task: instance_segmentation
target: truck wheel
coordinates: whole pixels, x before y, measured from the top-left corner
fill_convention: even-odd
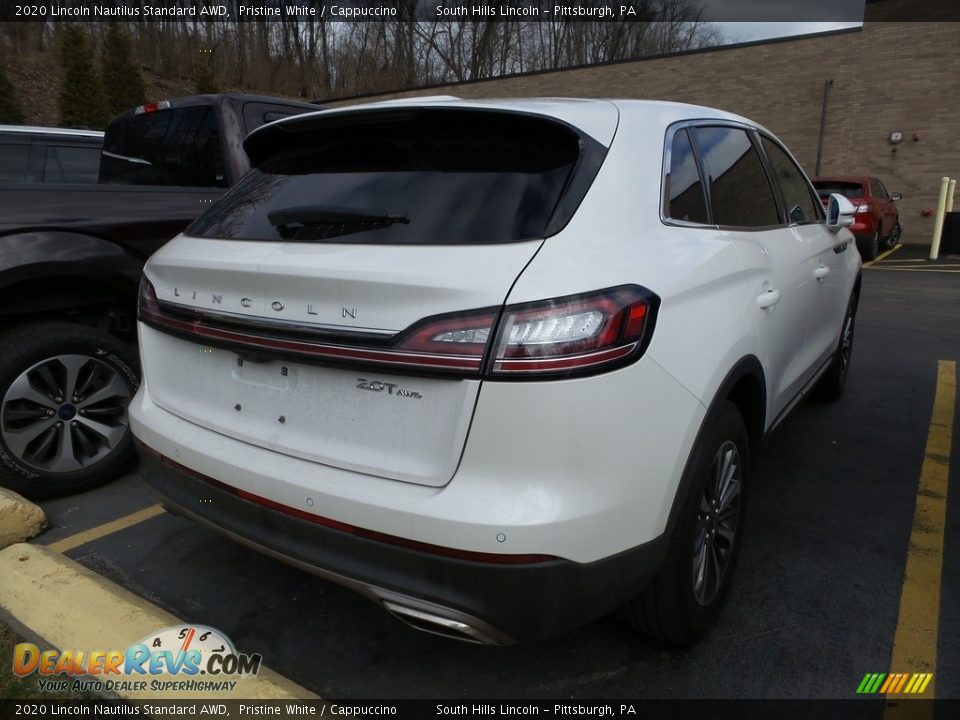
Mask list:
[[[689,644],[704,636],[716,622],[729,590],[741,543],[746,488],[749,484],[750,464],[748,434],[743,420],[735,404],[725,402],[709,429],[701,446],[694,451],[694,479],[675,526],[663,565],[649,586],[623,609],[624,619],[636,630],[672,643]]]
[[[0,483],[30,498],[43,498],[83,489],[111,480],[124,470],[133,455],[132,441],[127,419],[127,406],[139,384],[138,362],[132,351],[114,337],[102,331],[84,326],[61,323],[45,323],[16,328],[0,336]]]

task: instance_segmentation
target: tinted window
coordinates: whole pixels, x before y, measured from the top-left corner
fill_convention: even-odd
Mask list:
[[[405,244],[467,244],[505,242],[543,236],[580,154],[580,138],[566,127],[550,121],[500,113],[449,111],[358,121],[349,117],[320,131],[301,128],[280,138],[286,145],[278,146],[246,177],[187,230],[190,235],[215,238]]]
[[[219,134],[213,107],[197,106],[131,115],[115,121],[107,131],[100,171],[100,182],[128,184],[207,187],[226,187],[228,183],[221,151]]]
[[[269,123],[286,117],[290,117],[293,113],[285,112],[280,112],[275,111],[271,112],[268,112],[263,115],[263,124]]]
[[[682,129],[674,133],[670,151],[670,167],[666,182],[667,202],[667,216],[673,219],[697,223],[708,223],[708,214],[701,179],[688,135],[686,130]]]
[[[283,118],[311,111],[310,109],[256,102],[248,102],[243,105],[242,111],[247,134],[263,125]],[[321,110],[320,106],[315,106],[314,110]]]
[[[837,181],[813,181],[816,191],[822,198],[834,193],[840,194],[849,199],[858,199],[864,196],[863,188],[860,183]]]
[[[47,146],[45,156],[43,181],[49,183],[96,183],[98,179],[100,149],[94,147]]]
[[[773,171],[777,177],[783,194],[787,213],[791,223],[819,222],[823,217],[822,205],[808,184],[801,171],[785,151],[776,143],[766,137],[762,137],[762,144]]]
[[[0,182],[22,182],[26,181],[30,144],[22,144],[0,143]]]
[[[714,221],[717,225],[736,227],[760,227],[780,224],[779,214],[772,190],[760,159],[746,132],[740,129],[721,127],[696,128],[698,141],[703,155],[705,170],[710,179],[710,191]]]
[[[877,179],[873,179],[874,193],[875,197],[886,200],[890,198],[885,188],[882,183]]]

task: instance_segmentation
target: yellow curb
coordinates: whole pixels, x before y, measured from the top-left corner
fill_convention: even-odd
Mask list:
[[[0,488],[0,549],[22,542],[39,534],[46,528],[47,523],[45,515],[41,508],[11,490]]]
[[[122,650],[165,627],[190,624],[162,610],[57,552],[35,545],[20,543],[0,551],[0,614],[50,646],[62,651],[84,652]],[[145,689],[116,691],[110,694],[129,700],[188,699],[218,700],[251,699],[269,700],[320,699],[304,688],[262,666],[257,676],[235,676],[236,684],[232,690],[209,692],[164,692],[150,687],[152,680],[166,681],[192,679],[184,676],[103,676],[81,675],[70,679],[127,681],[148,678]]]

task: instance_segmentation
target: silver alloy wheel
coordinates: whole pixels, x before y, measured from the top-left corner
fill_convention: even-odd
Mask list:
[[[126,410],[132,395],[131,389],[115,369],[103,361],[87,355],[65,354],[43,360],[24,371],[8,388],[0,406],[0,432],[6,445],[18,460],[42,472],[65,473],[85,469],[105,458],[121,443],[127,431]]]
[[[692,574],[694,597],[700,605],[708,605],[718,593],[730,565],[740,516],[742,467],[737,445],[728,439],[720,446],[714,458],[700,504],[693,546]]]
[[[854,316],[853,307],[851,303],[846,315],[843,328],[839,355],[840,369],[840,377],[844,379],[847,373],[852,353],[854,322]]]

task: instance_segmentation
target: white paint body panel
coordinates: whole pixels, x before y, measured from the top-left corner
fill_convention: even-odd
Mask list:
[[[396,332],[425,317],[435,314],[502,305],[512,282],[540,247],[542,240],[482,246],[366,246],[326,243],[289,243],[201,239],[180,235],[153,255],[144,271],[162,301],[173,302],[202,310],[234,313],[242,316],[303,324],[319,324],[347,330],[381,330]],[[282,310],[274,310],[274,303],[281,303]],[[355,311],[355,317],[344,310]]]
[[[441,488],[393,481],[300,459],[227,436],[178,417],[154,403],[150,375],[130,406],[131,429],[145,444],[177,462],[230,485],[291,507],[387,534],[451,548],[494,553],[547,553],[579,562],[590,562],[656,538],[663,530],[670,501],[690,443],[705,409],[654,363],[644,358],[626,369],[572,383],[483,383],[465,455],[453,481]],[[658,408],[657,422],[648,426],[637,422],[644,408]],[[616,433],[596,418],[633,419]]]

